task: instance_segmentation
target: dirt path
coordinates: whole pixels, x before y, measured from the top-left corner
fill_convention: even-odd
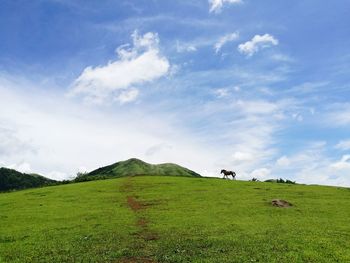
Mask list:
[[[152,203],[148,203],[140,201],[137,197],[135,191],[133,183],[133,177],[129,177],[122,186],[120,190],[126,194],[126,203],[129,208],[134,212],[136,216],[136,220],[135,224],[139,230],[134,234],[134,238],[132,248],[140,252],[145,256],[137,257],[133,257],[125,258],[120,261],[123,263],[155,263],[156,261],[147,252],[145,247],[147,242],[157,240],[159,239],[158,234],[153,231],[149,230],[149,222],[146,217],[145,212],[146,209],[153,205]],[[137,190],[142,190],[141,188]]]

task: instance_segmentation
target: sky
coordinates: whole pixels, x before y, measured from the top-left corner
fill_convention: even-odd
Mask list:
[[[279,178],[290,179],[299,183],[350,186],[350,4],[348,0],[302,0],[286,1],[264,0],[106,0],[102,1],[82,0],[2,0],[0,6],[0,165],[24,172],[35,172],[58,180],[73,178],[77,172],[84,172],[122,160],[135,157],[151,163],[173,162],[194,170],[205,176],[219,177],[221,169],[234,170],[240,180]]]

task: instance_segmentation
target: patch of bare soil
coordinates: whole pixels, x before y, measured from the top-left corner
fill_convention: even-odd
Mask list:
[[[127,199],[127,203],[130,208],[134,211],[136,212],[143,209],[147,209],[147,208],[159,203],[158,201],[146,202],[142,202],[138,200],[136,196],[128,196]]]
[[[130,208],[134,211],[135,211],[135,212],[139,210],[144,209],[144,205],[140,202],[133,196],[128,196],[127,199],[127,203]]]
[[[294,206],[292,204],[287,201],[280,199],[273,199],[271,202],[273,206],[283,208],[290,207]]]

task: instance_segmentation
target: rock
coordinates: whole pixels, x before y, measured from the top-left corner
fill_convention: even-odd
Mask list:
[[[293,206],[292,204],[287,201],[279,199],[273,199],[271,202],[273,206],[284,208]]]

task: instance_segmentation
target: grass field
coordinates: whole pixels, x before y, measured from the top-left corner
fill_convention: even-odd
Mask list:
[[[350,262],[350,190],[345,188],[234,181],[227,181],[219,179],[168,177],[130,177],[57,186],[0,194],[0,262],[250,262]],[[290,208],[279,208],[271,206],[270,201],[275,198],[286,199],[294,205]]]

